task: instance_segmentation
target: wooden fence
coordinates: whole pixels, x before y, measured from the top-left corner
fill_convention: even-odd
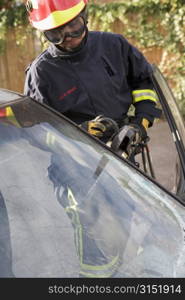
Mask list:
[[[24,41],[21,45],[17,45],[17,37],[16,39],[17,34],[16,30],[11,30],[7,32],[5,50],[3,54],[0,54],[0,88],[4,88],[16,91],[22,93],[23,91],[25,76],[25,70],[29,63],[41,52],[41,48],[38,41],[31,33],[27,35]],[[153,48],[149,49],[140,49],[147,58],[149,62],[159,64],[162,58],[163,52],[161,48]],[[122,31],[121,24],[118,23],[113,25],[113,31],[119,33]],[[22,34],[24,35],[25,35],[25,30]],[[18,34],[22,33],[20,31]]]
[[[38,44],[36,40],[32,34],[28,35],[22,44],[17,45],[17,32],[14,30],[9,30],[6,35],[5,47],[5,51],[0,54],[0,88],[4,88],[16,91],[22,93],[24,84],[25,74],[25,70],[27,66],[37,55],[40,51]],[[18,33],[21,34],[21,32]]]

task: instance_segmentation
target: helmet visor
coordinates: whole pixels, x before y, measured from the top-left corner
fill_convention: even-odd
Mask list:
[[[86,26],[83,17],[80,16],[74,19],[70,22],[65,25],[50,30],[44,31],[44,34],[48,41],[57,45],[62,44],[66,38],[67,37],[76,38],[81,36],[85,30]]]

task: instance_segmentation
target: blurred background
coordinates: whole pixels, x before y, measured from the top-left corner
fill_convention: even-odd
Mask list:
[[[156,63],[167,79],[175,95],[181,111],[185,118],[185,9],[184,0],[96,0],[89,0],[89,30],[95,30],[110,31],[123,34],[126,38],[142,51],[150,63]],[[25,0],[0,0],[0,87],[23,93],[23,89],[25,76],[25,69],[41,51],[45,49],[48,45],[41,34],[33,29],[29,24],[26,11],[24,4]]]

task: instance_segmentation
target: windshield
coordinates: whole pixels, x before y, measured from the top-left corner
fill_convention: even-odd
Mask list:
[[[178,202],[174,203],[173,198],[148,179],[77,128],[65,120],[56,116],[44,107],[28,99],[5,108],[0,121],[0,204],[1,208],[0,215],[0,277],[134,277],[171,277],[178,276],[179,265],[184,254],[184,247],[183,218],[178,211],[184,209]]]

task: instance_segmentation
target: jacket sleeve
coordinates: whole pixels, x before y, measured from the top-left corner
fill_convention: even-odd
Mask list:
[[[135,107],[135,116],[136,120],[140,123],[144,117],[149,121],[150,126],[152,125],[155,118],[159,118],[161,114],[161,110],[156,107],[157,101],[158,103],[158,98],[153,86],[151,79],[152,67],[140,51],[136,48],[130,44],[128,44],[128,62],[127,69],[128,71],[127,76],[132,95],[133,103]]]
[[[46,79],[45,81],[41,74],[39,74],[39,71],[35,66],[29,65],[27,69],[26,70],[26,76],[24,86],[24,94],[30,97],[39,102],[49,104],[49,102],[47,98],[47,91],[49,86],[48,85]]]

